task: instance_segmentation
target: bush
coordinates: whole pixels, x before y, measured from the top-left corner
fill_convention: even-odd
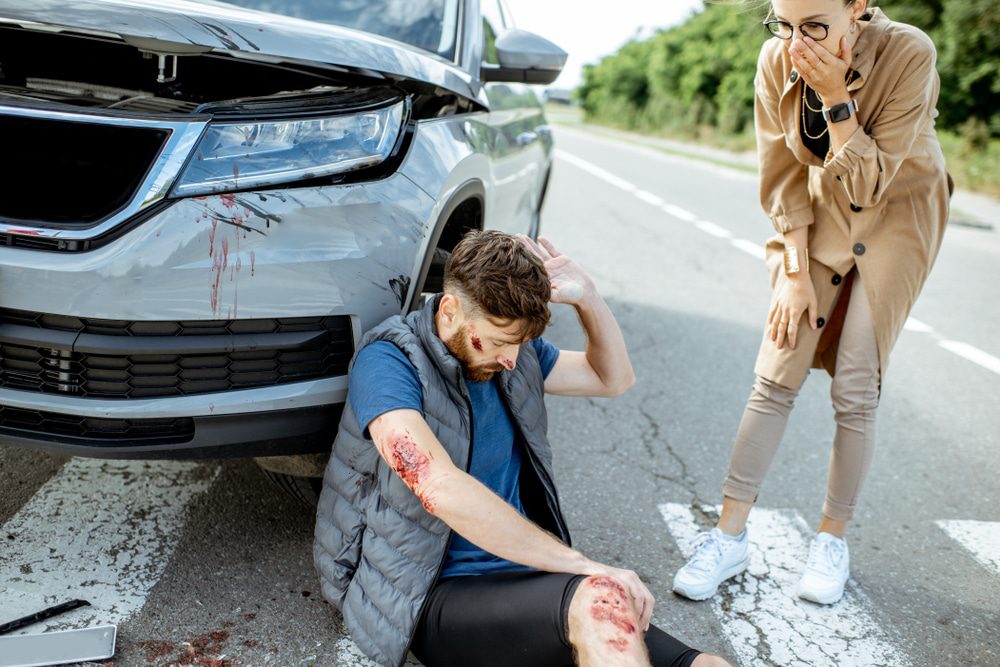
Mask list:
[[[706,125],[719,134],[742,134],[752,125],[753,85],[757,54],[768,33],[759,25],[768,7],[764,3],[708,3],[681,25],[660,31],[646,41],[629,41],[618,52],[585,69],[583,83],[577,92],[589,120],[649,131],[698,135]],[[957,130],[970,118],[977,118],[976,132],[1000,137],[1000,17],[995,0],[887,0],[885,10],[890,18],[920,27],[934,39],[939,51],[938,68],[941,76],[940,127]]]

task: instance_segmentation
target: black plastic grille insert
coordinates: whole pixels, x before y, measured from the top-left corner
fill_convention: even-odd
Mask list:
[[[192,418],[161,418],[132,420],[84,417],[0,405],[0,432],[16,435],[57,437],[96,442],[106,444],[121,442],[137,442],[163,444],[187,442],[194,436],[194,422]]]
[[[344,375],[355,348],[349,316],[197,321],[129,321],[83,318],[0,309],[0,387],[91,398],[128,399],[183,396],[237,390]]]

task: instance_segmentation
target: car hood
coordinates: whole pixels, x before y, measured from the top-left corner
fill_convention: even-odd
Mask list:
[[[466,72],[434,55],[392,40],[361,31],[237,7],[223,3],[180,0],[0,0],[0,23],[18,25],[28,29],[55,30],[120,38],[133,44],[156,45],[154,50],[184,54],[199,48],[250,60],[339,67],[422,81],[472,99],[479,99],[481,86]]]

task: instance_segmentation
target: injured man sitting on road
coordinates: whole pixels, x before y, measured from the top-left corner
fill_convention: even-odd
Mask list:
[[[654,599],[635,572],[596,562],[572,548],[553,482],[544,393],[577,396],[622,395],[635,381],[620,327],[586,273],[549,243],[487,230],[468,234],[453,251],[445,270],[444,292],[410,315],[390,318],[364,336],[350,373],[348,399],[326,473],[317,516],[315,558],[326,598],[340,609],[353,640],[372,660],[389,667],[401,666],[410,650],[426,667],[556,667],[564,665],[631,666],[725,666],[728,662],[690,648],[650,623]],[[587,337],[587,351],[561,351],[540,336],[550,320],[549,301],[574,305]]]

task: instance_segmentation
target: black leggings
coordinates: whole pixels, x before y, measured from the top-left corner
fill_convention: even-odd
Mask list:
[[[568,634],[568,613],[576,588],[585,577],[571,574],[522,571],[450,578],[439,581],[430,593],[411,648],[416,657],[427,667],[569,667],[575,664]],[[689,667],[699,653],[651,624],[645,640],[653,667]]]

